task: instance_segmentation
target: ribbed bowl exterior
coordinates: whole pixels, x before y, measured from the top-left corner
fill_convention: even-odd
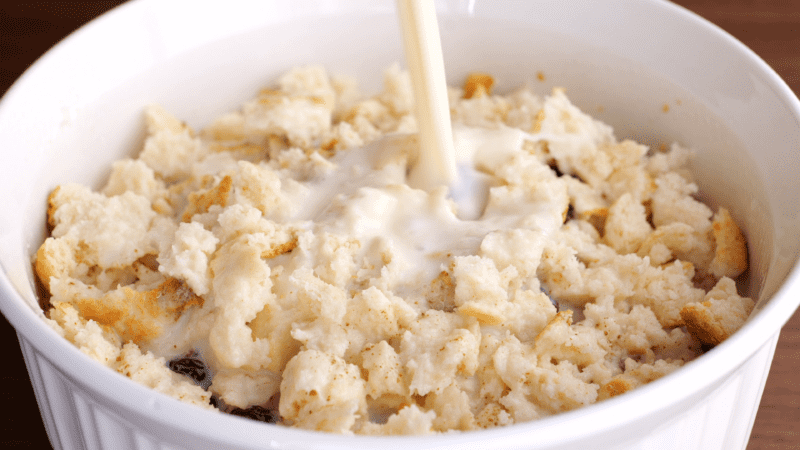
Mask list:
[[[742,365],[722,379],[707,392],[701,392],[697,399],[690,399],[683,413],[674,414],[671,408],[649,417],[637,426],[638,439],[612,433],[595,436],[584,442],[569,441],[563,445],[547,446],[547,450],[565,450],[577,448],[601,448],[609,450],[649,450],[666,449],[699,450],[726,450],[745,449],[747,444],[779,336],[777,333]],[[180,427],[156,426],[138,421],[120,411],[118,404],[106,401],[83,382],[74,381],[73,376],[60,370],[19,334],[20,344],[50,441],[56,450],[191,450],[205,448],[220,448],[220,443],[211,442]],[[240,446],[225,444],[225,448],[235,450],[274,448],[266,441],[249,446]],[[276,448],[304,448],[300,445],[288,447],[281,445]],[[528,448],[542,449],[538,444]]]

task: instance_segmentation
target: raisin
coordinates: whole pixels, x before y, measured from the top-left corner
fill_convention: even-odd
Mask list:
[[[547,161],[547,163],[550,169],[554,171],[557,176],[560,177],[564,175],[564,173],[559,169],[557,161],[553,158],[552,158]]]
[[[182,357],[171,360],[168,364],[169,369],[176,373],[189,377],[197,384],[201,386],[205,389],[210,385],[210,378],[208,369],[205,364],[194,351],[193,351]]]
[[[575,218],[575,211],[574,207],[572,203],[571,202],[568,206],[567,213],[565,214],[564,223],[566,223]]]
[[[277,423],[279,420],[279,415],[274,411],[260,406],[254,405],[245,409],[237,408],[232,409],[229,413],[230,414],[255,420],[268,423]]]

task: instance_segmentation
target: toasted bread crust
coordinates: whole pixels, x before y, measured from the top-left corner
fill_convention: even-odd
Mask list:
[[[217,185],[201,193],[191,193],[188,198],[189,204],[184,211],[182,218],[182,222],[189,222],[194,215],[208,212],[209,208],[214,205],[222,207],[226,206],[228,201],[228,197],[232,190],[233,182],[231,177],[227,175],[220,180]]]
[[[724,276],[735,278],[745,271],[748,265],[746,240],[727,209],[723,208],[719,208],[712,224],[712,229],[716,245],[714,258],[710,266],[709,270],[715,277],[720,278]]]
[[[469,74],[464,84],[463,91],[464,89],[464,98],[469,99],[475,97],[480,97],[492,94],[491,90],[494,84],[494,79],[491,75],[484,73],[474,72]]]

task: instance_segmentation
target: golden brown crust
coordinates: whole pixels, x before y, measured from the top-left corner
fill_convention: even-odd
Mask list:
[[[274,258],[282,254],[290,252],[298,246],[298,240],[295,236],[293,239],[289,241],[282,244],[279,244],[265,251],[260,256],[265,259],[269,259]]]
[[[743,325],[752,311],[755,304],[752,299],[738,295],[735,283],[731,278],[723,277],[717,283],[712,290],[707,293],[704,302],[690,303],[683,307],[680,314],[689,333],[697,340],[708,345],[717,345],[734,333]]]
[[[113,328],[125,342],[131,341],[138,344],[157,337],[166,321],[177,320],[184,311],[190,307],[203,305],[203,299],[192,292],[190,288],[181,281],[170,277],[156,288],[146,291],[137,291],[128,287],[121,288],[122,296],[113,291],[100,298],[77,298],[72,303],[84,319],[93,320],[99,324]]]
[[[61,245],[53,238],[48,238],[40,247],[35,255],[34,269],[42,284],[49,292],[50,288],[50,281],[51,277],[68,276],[69,268],[74,265],[74,256],[71,249]]]
[[[280,90],[275,89],[271,88],[265,88],[260,90],[258,94],[258,102],[265,105],[274,104],[280,102],[283,97],[281,94]]]
[[[169,278],[157,288],[147,292],[150,302],[158,303],[162,306],[165,312],[172,316],[173,320],[177,320],[184,311],[191,307],[202,307],[204,300],[202,297],[196,295],[184,281],[174,278]]]
[[[543,329],[537,335],[534,342],[536,342],[544,338],[549,334],[554,334],[558,328],[566,326],[567,327],[571,326],[573,322],[573,312],[569,309],[556,313]]]
[[[600,235],[605,235],[605,223],[609,213],[609,209],[604,207],[598,208],[588,211],[579,214],[579,217],[587,221],[597,230]]]
[[[339,141],[337,138],[332,138],[321,144],[320,149],[324,152],[326,156],[329,155],[333,154],[335,148]]]
[[[709,302],[705,302],[701,304],[692,303],[685,306],[680,310],[680,315],[689,333],[696,339],[705,344],[714,346],[720,343],[727,338],[727,334],[720,324],[713,318],[708,309],[702,306],[708,306]]]
[[[54,217],[57,207],[55,203],[55,198],[61,187],[57,186],[48,196],[47,209],[47,223],[50,228],[50,232],[55,226],[55,217]]]
[[[254,156],[259,155],[265,152],[265,149],[259,145],[251,143],[236,143],[232,144],[217,142],[213,142],[209,144],[209,150],[216,153],[229,152],[235,153],[238,155],[243,155]]]
[[[232,189],[232,178],[227,175],[214,187],[204,192],[200,193],[191,193],[188,198],[189,204],[182,215],[182,221],[187,222],[191,221],[192,216],[208,212],[209,208],[214,205],[225,207],[228,201],[228,196]]]
[[[746,270],[748,264],[747,257],[747,248],[745,239],[727,209],[721,207],[715,216],[712,225],[712,230],[716,244],[715,255],[710,267],[710,271],[718,278],[725,276],[735,278]]]
[[[617,376],[601,386],[598,393],[598,400],[603,400],[622,394],[631,390],[635,387],[633,383],[623,377]]]
[[[49,283],[50,277],[54,275],[56,270],[57,265],[54,263],[51,252],[46,248],[47,240],[39,248],[35,256],[34,269],[36,274],[45,288],[49,291]],[[48,238],[49,240],[53,238]]]
[[[494,79],[490,74],[475,72],[469,74],[464,84],[464,98],[482,97],[490,94],[494,83]]]

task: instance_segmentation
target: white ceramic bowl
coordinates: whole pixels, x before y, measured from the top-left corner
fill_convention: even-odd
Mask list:
[[[44,237],[46,195],[55,185],[73,180],[98,186],[112,161],[135,153],[143,139],[142,106],[156,101],[197,128],[236,105],[292,65],[321,62],[333,73],[356,75],[366,90],[378,88],[383,68],[403,59],[394,2],[368,0],[265,2],[230,0],[220,3],[179,0],[144,0],[122,5],[55,46],[16,83],[0,103],[0,139],[3,165],[0,169],[0,307],[18,333],[47,431],[54,448],[173,449],[226,448],[475,448],[734,449],[746,446],[780,329],[800,302],[797,264],[800,230],[800,187],[795,178],[800,163],[800,105],[787,86],[763,61],[720,29],[675,5],[656,0],[498,2],[454,0],[438,3],[446,67],[451,83],[458,83],[469,70],[493,72],[502,91],[528,81],[542,94],[555,85],[566,87],[573,102],[616,128],[618,137],[631,137],[649,143],[678,141],[699,151],[693,167],[707,201],[728,206],[749,240],[751,271],[745,286],[749,295],[760,300],[752,317],[733,337],[677,372],[627,394],[586,408],[534,422],[484,431],[423,437],[377,438],[329,435],[268,425],[201,410],[150,391],[90,360],[44,325],[36,297],[30,259]]]

